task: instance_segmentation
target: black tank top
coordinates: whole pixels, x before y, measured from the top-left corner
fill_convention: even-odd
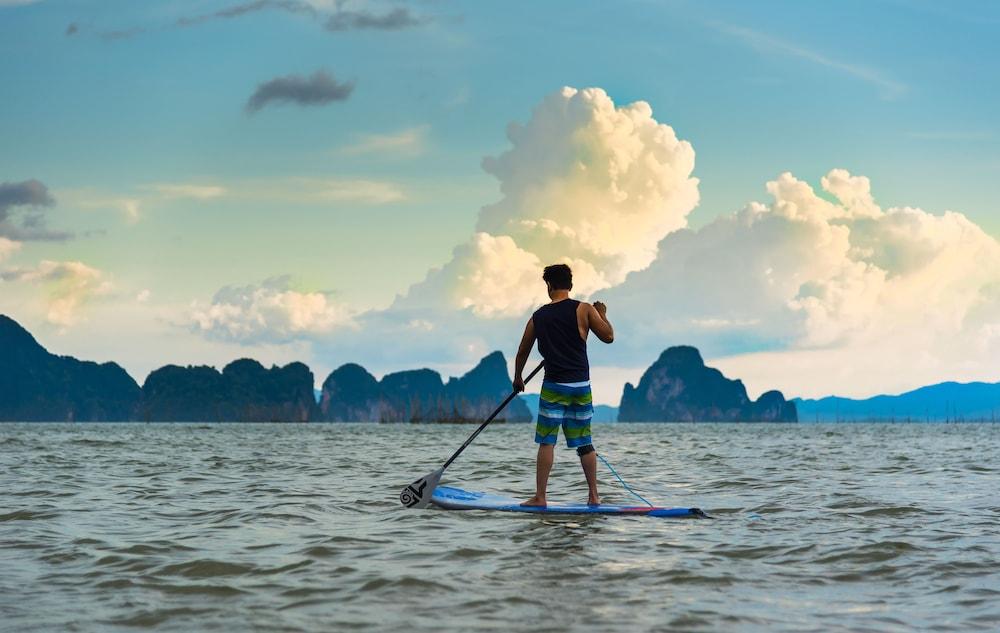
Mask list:
[[[544,380],[565,383],[589,381],[589,365],[585,340],[581,338],[578,327],[576,312],[580,301],[566,299],[561,301],[544,305],[534,312],[532,319],[539,350],[545,361]]]

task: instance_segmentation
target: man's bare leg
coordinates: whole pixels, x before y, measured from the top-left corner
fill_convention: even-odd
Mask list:
[[[585,475],[588,486],[588,505],[596,505],[600,504],[600,500],[597,488],[597,454],[594,450],[584,455],[580,456],[581,465]]]
[[[546,506],[546,499],[547,483],[553,465],[554,457],[554,444],[539,444],[538,449],[536,463],[536,492],[534,496],[520,505],[527,506]]]

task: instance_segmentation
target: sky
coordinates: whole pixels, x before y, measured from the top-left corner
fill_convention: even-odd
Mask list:
[[[894,393],[940,381],[1000,380],[1000,135],[996,115],[1000,105],[1000,5],[990,2],[940,3],[906,0],[823,3],[779,2],[401,2],[301,0],[135,2],[112,0],[0,0],[0,310],[28,328],[51,352],[122,364],[140,384],[151,370],[166,363],[223,365],[242,356],[280,364],[301,359],[322,379],[343,362],[359,362],[376,374],[422,366],[460,375],[495,348],[512,359],[524,322],[546,298],[539,271],[548,263],[571,263],[577,298],[606,301],[617,339],[611,347],[590,341],[596,402],[617,404],[625,381],[635,382],[665,347],[696,344],[710,364],[743,381],[752,395],[779,388],[789,397]]]

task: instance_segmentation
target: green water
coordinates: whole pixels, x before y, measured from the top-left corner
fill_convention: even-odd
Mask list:
[[[558,517],[403,509],[396,500],[400,487],[439,465],[473,428],[450,425],[97,425],[0,424],[0,631],[99,631],[141,628],[163,631],[749,631],[998,630],[1000,618],[1000,425],[595,425],[595,444],[638,491],[658,504],[698,506],[719,518],[713,521],[610,517]],[[525,497],[533,482],[532,428],[526,424],[490,427],[448,471],[446,483]],[[574,452],[559,450],[550,492],[552,500],[584,500],[585,491]],[[603,498],[609,503],[631,503],[607,471],[601,473]]]

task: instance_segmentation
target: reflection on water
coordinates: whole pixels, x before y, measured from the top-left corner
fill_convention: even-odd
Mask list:
[[[719,519],[704,521],[595,516],[566,517],[403,509],[396,500],[400,486],[435,468],[464,440],[470,428],[450,425],[0,425],[0,631],[100,631],[119,626],[161,630],[390,631],[892,630],[942,628],[995,630],[1000,627],[1000,465],[1000,425],[606,425],[595,428],[597,446],[639,493],[660,504],[700,506]],[[529,426],[503,425],[489,428],[447,472],[448,483],[524,497],[532,489],[534,449]],[[587,492],[573,451],[558,451],[551,487],[552,499],[583,501]],[[609,503],[631,502],[609,473],[602,472],[602,494]]]

